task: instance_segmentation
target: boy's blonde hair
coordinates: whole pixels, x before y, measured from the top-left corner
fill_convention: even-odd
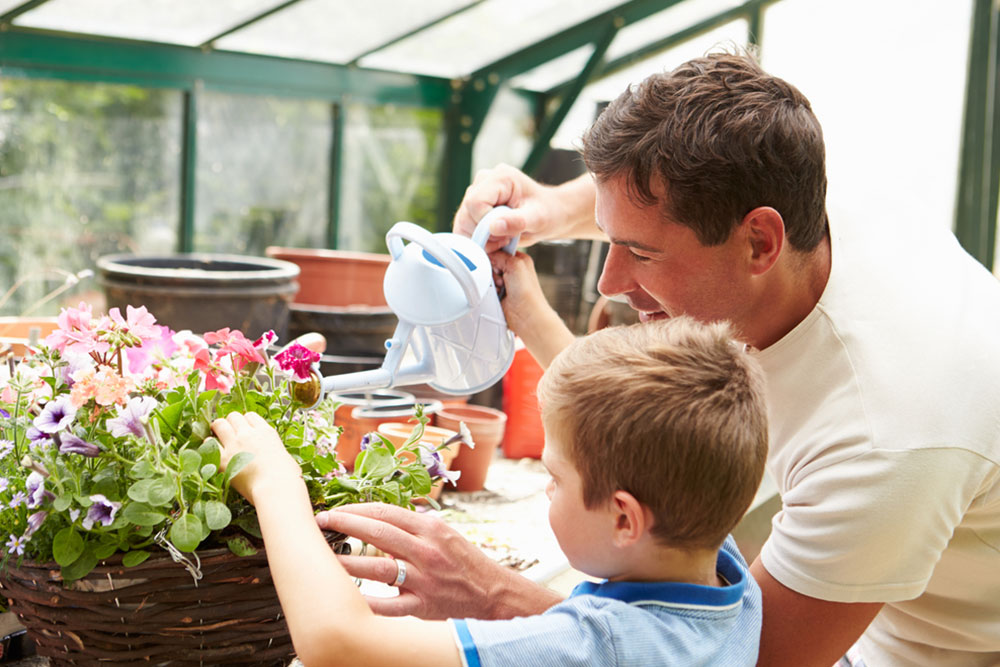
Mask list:
[[[747,510],[761,481],[767,452],[767,425],[762,370],[743,345],[733,341],[728,323],[701,324],[687,316],[602,330],[577,340],[555,358],[537,387],[545,427],[554,429],[581,475],[584,505],[591,509],[620,489],[628,492],[651,510],[655,518],[651,533],[666,545],[689,549],[718,547]]]

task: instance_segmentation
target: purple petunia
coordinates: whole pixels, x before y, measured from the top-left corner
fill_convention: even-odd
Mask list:
[[[144,436],[143,420],[147,418],[156,405],[156,400],[150,396],[131,397],[126,405],[117,407],[117,416],[107,420],[106,424],[114,437],[125,437],[129,435],[140,437]]]
[[[94,458],[99,455],[100,451],[98,446],[70,433],[65,433],[60,438],[59,452],[64,454],[71,453],[78,454],[90,458]]]
[[[372,433],[366,433],[361,439],[359,445],[359,450],[363,451],[368,449],[371,445],[372,441]]]
[[[428,472],[432,478],[441,478],[454,485],[461,475],[461,471],[449,471],[444,464],[439,452],[425,447],[421,445],[420,450],[421,463],[426,467]]]
[[[25,540],[29,539],[41,526],[47,516],[48,512],[44,511],[39,511],[30,515],[27,520],[27,528],[23,536]]]
[[[33,425],[26,429],[25,434],[29,441],[29,447],[33,452],[37,449],[43,449],[53,444],[52,438],[47,434],[41,431]]]
[[[47,403],[40,414],[34,420],[34,426],[40,431],[47,434],[52,434],[67,428],[72,422],[76,415],[77,410],[70,401],[69,395],[63,395]]]
[[[45,477],[34,470],[28,477],[26,481],[27,501],[27,507],[31,509],[39,507],[46,498],[54,498],[53,494],[45,490],[44,485]]]
[[[82,522],[83,528],[90,531],[95,523],[99,523],[104,526],[110,525],[113,521],[116,513],[121,506],[120,502],[109,501],[103,494],[94,494],[89,497],[93,504],[89,508],[86,516]]]

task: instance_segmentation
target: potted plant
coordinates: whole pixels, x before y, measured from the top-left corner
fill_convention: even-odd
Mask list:
[[[382,438],[371,438],[349,474],[335,457],[339,428],[332,419],[337,405],[331,399],[306,412],[296,400],[297,379],[306,377],[319,355],[296,344],[271,357],[272,331],[251,342],[239,331],[223,329],[199,336],[162,327],[144,307],[95,315],[87,304],[61,312],[57,329],[17,365],[10,358],[0,377],[0,584],[39,651],[56,663],[80,660],[147,661],[193,660],[211,664],[246,661],[252,654],[255,664],[286,661],[292,650],[269,575],[253,508],[229,484],[250,459],[239,454],[221,471],[219,445],[211,433],[210,422],[233,411],[255,411],[273,424],[301,467],[315,508],[375,500],[407,506],[430,491],[438,471],[427,467],[418,449],[426,419],[419,413],[412,437],[401,448]],[[330,536],[335,548],[344,536]]]

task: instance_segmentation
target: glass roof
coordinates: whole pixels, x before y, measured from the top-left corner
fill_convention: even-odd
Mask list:
[[[394,40],[469,5],[469,0],[422,0],[418,2],[401,2],[397,0],[367,0],[363,2],[347,2],[335,0],[303,0],[219,40],[215,44],[218,49],[248,52],[345,64],[384,44]]]
[[[0,14],[14,10],[13,25],[20,27],[191,46],[210,46],[217,49],[339,64],[357,64],[362,67],[451,78],[469,74],[519,50],[532,45],[613,8],[634,4],[623,0],[413,0],[115,0],[48,0],[36,5],[22,0],[0,0]]]
[[[15,18],[14,25],[73,33],[79,33],[196,46],[278,4],[275,0],[141,0],[50,0]]]

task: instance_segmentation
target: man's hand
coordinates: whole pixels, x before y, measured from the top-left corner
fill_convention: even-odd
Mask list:
[[[593,223],[594,194],[593,183],[587,175],[560,186],[548,186],[540,184],[517,169],[508,165],[500,165],[496,168],[478,172],[473,182],[467,189],[453,224],[453,231],[470,237],[481,219],[496,206],[507,205],[513,210],[491,222],[489,240],[485,248],[489,253],[504,246],[515,237],[520,236],[519,246],[528,246],[540,240],[571,237],[584,238],[601,238]]]
[[[437,517],[383,504],[363,504],[343,507],[316,515],[320,528],[343,532],[372,545],[384,552],[407,563],[406,578],[396,598],[367,598],[374,613],[389,616],[413,615],[425,619],[464,618],[504,618],[539,613],[561,600],[558,595],[497,564]],[[391,558],[359,556],[339,556],[340,562],[351,576],[388,583],[396,579],[397,567]]]

